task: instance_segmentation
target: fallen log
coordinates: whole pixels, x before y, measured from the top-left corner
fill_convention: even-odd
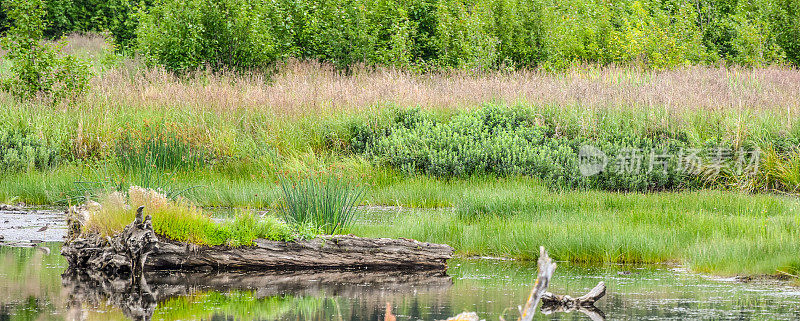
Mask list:
[[[141,207],[134,222],[125,227],[123,232],[111,238],[104,238],[98,235],[70,235],[61,252],[66,258],[71,269],[88,269],[113,274],[131,273],[139,276],[144,269],[155,270],[253,270],[276,269],[350,269],[361,268],[384,269],[445,270],[448,259],[452,257],[453,248],[443,244],[424,243],[409,239],[363,238],[350,235],[327,235],[308,240],[289,242],[256,239],[253,246],[236,247],[220,246],[202,246],[174,241],[155,235],[149,217],[142,218]],[[71,231],[79,231],[80,215],[70,215],[67,220]]]

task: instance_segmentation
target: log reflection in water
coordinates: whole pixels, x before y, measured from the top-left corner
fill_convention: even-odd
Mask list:
[[[376,311],[382,310],[385,302],[395,296],[418,291],[429,293],[441,293],[442,298],[452,284],[451,278],[441,271],[392,271],[358,270],[345,271],[337,270],[300,270],[302,271],[238,272],[146,272],[140,282],[131,282],[129,277],[70,272],[66,273],[62,276],[62,284],[69,294],[69,312],[72,319],[82,319],[82,303],[96,304],[108,303],[120,309],[125,316],[134,320],[150,320],[159,304],[171,299],[209,291],[227,292],[241,290],[251,291],[256,299],[289,295],[301,297],[313,297],[332,296],[356,299],[363,302],[364,306]]]

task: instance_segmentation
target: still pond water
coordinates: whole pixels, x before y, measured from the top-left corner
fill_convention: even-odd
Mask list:
[[[49,252],[41,249],[0,247],[0,320],[123,320],[127,319],[184,320],[384,320],[388,305],[397,320],[441,320],[465,311],[474,311],[485,320],[517,320],[517,306],[524,303],[536,272],[535,263],[484,259],[453,259],[447,273],[408,274],[357,271],[343,272],[311,272],[240,274],[148,274],[147,279],[154,301],[144,300],[141,295],[119,291],[126,286],[110,282],[99,284],[73,277],[62,277],[67,262],[59,255],[60,243],[46,243]],[[800,320],[800,290],[777,282],[744,283],[710,278],[673,269],[667,266],[632,266],[597,267],[573,266],[563,263],[558,268],[550,289],[557,294],[581,295],[602,280],[608,285],[608,294],[597,303],[598,313],[608,320]],[[536,320],[591,320],[586,314],[575,311],[570,313],[556,312],[548,315],[538,314]]]

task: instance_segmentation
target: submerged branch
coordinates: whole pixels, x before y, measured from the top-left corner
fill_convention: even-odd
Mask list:
[[[547,291],[556,267],[543,246],[540,249],[540,255],[538,261],[538,275],[532,290],[524,307],[519,306],[520,316],[519,321],[531,321],[541,300],[542,305],[541,309],[543,314],[550,314],[554,312],[567,312],[578,311],[586,315],[593,321],[600,321],[605,320],[605,314],[593,305],[598,300],[606,294],[606,286],[602,281],[587,293],[577,298],[573,298],[568,295],[556,295]],[[475,312],[465,312],[446,320],[448,321],[477,321],[481,320]]]
[[[542,245],[540,248],[540,255],[538,261],[538,276],[527,302],[524,307],[520,309],[521,316],[520,316],[519,320],[524,321],[528,321],[532,320],[536,308],[541,298],[545,295],[551,279],[555,270],[556,266],[549,257],[547,252]]]

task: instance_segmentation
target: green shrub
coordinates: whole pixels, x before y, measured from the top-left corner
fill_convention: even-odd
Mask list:
[[[800,30],[797,0],[566,0],[282,0],[268,1],[242,0],[42,0],[46,18],[50,23],[43,31],[47,38],[71,32],[110,31],[119,49],[137,48],[151,61],[176,71],[189,70],[208,65],[214,68],[244,68],[263,67],[279,59],[290,58],[322,60],[344,69],[356,64],[380,65],[419,70],[460,68],[469,69],[541,67],[559,69],[586,62],[605,64],[635,64],[650,68],[672,68],[690,64],[737,64],[749,66],[782,63],[787,59],[795,64],[800,63],[798,41]],[[6,24],[16,26],[5,5],[0,12],[0,33]]]
[[[8,51],[5,57],[13,63],[10,70],[11,77],[4,78],[0,83],[3,90],[22,100],[41,99],[54,105],[75,99],[85,94],[91,75],[87,64],[69,55],[62,55],[60,51],[63,44],[48,44],[42,42],[43,32],[46,24],[43,18],[44,10],[42,0],[22,0],[13,2],[4,2],[4,7],[8,8],[7,15],[15,22],[2,40],[2,48]]]
[[[491,32],[494,24],[490,1],[439,0],[437,15],[438,24],[437,29],[437,47],[439,51],[439,65],[467,69],[487,70],[496,67],[499,60],[499,39]]]
[[[59,155],[57,150],[48,146],[41,141],[43,140],[27,130],[16,128],[9,127],[0,129],[0,170],[12,172],[13,171],[30,171],[34,169],[45,169],[54,166],[59,161]]]
[[[327,234],[332,235],[338,231],[342,231],[350,226],[356,213],[356,208],[363,194],[363,189],[354,186],[341,179],[331,176],[320,178],[291,179],[281,178],[280,183],[284,198],[284,203],[280,206],[285,220],[298,226],[310,225],[321,230]]]
[[[364,154],[379,163],[411,174],[418,173],[441,177],[460,177],[485,174],[504,176],[511,175],[524,175],[537,177],[562,187],[589,187],[610,190],[658,190],[697,186],[697,179],[681,171],[676,158],[668,159],[668,164],[661,163],[663,154],[678,155],[683,148],[689,147],[686,138],[679,135],[656,134],[643,136],[631,131],[612,132],[602,137],[591,137],[561,133],[527,110],[516,108],[507,108],[490,105],[478,110],[458,114],[448,121],[438,121],[430,117],[425,117],[418,112],[401,112],[384,135],[353,134],[354,140],[365,136],[371,141],[355,142],[353,146],[365,146]],[[584,176],[581,172],[579,153],[583,145],[591,145],[608,155],[607,169],[595,175]],[[656,161],[653,171],[648,166],[652,158]]]
[[[771,18],[772,24],[774,31],[777,35],[777,41],[785,52],[789,61],[793,62],[796,66],[800,66],[800,1],[792,0],[777,0],[774,12]]]
[[[206,66],[216,69],[230,68],[237,69],[246,69],[264,66],[274,61],[277,55],[275,42],[270,30],[266,2],[251,0],[158,0],[147,12],[140,17],[137,32],[138,49],[149,62],[160,64],[172,71],[187,71]]]

